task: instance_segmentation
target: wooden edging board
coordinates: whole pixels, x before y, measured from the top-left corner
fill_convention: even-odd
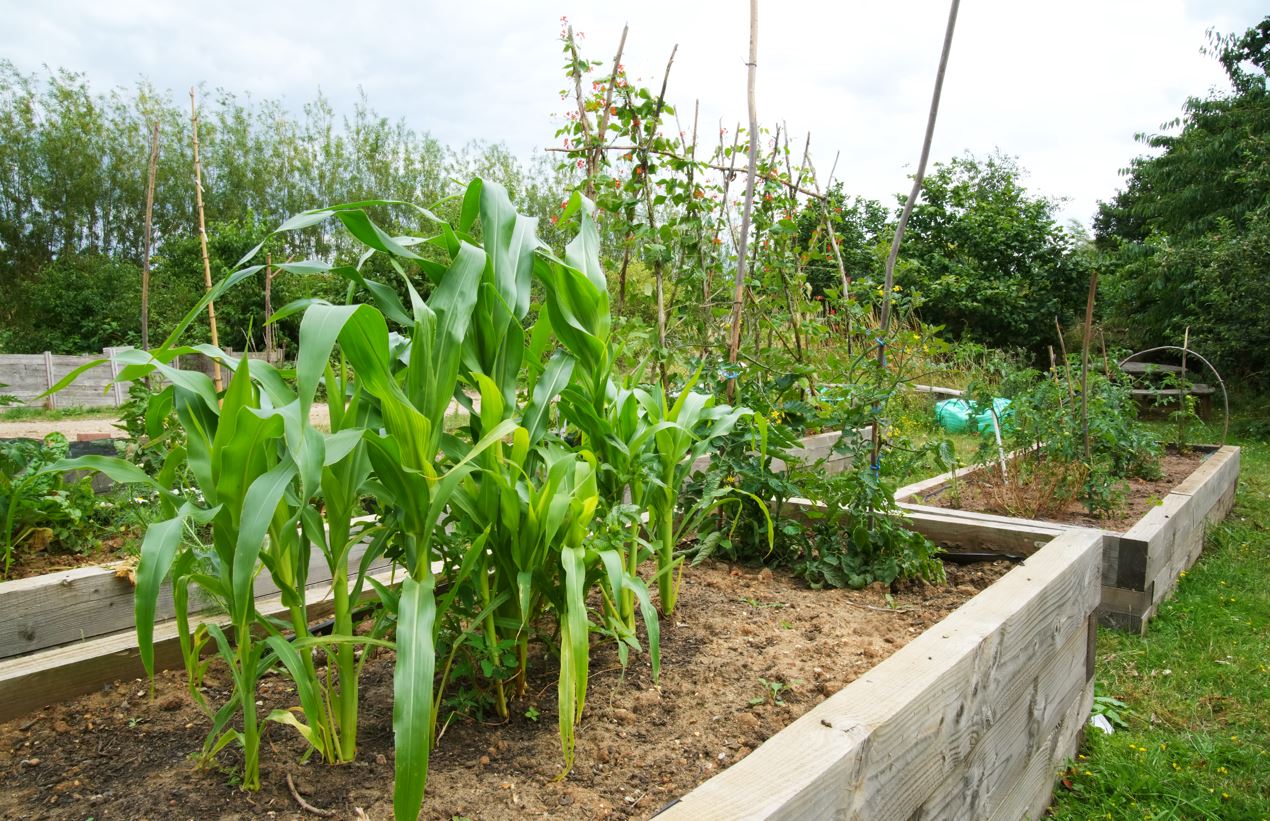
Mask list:
[[[701,821],[711,819],[1014,819],[1039,816],[1051,798],[1055,770],[1073,753],[1093,700],[1093,617],[1100,598],[1102,535],[1098,530],[1064,529],[1010,572],[886,660],[776,734],[739,763],[704,783],[657,816],[660,821]]]
[[[121,573],[112,566],[89,566],[0,583],[0,661],[51,648],[84,641],[120,631],[130,631],[134,628],[133,585],[126,570]],[[330,586],[331,574],[323,554],[314,548],[307,577],[309,589],[324,589]],[[161,621],[175,616],[170,583],[161,587],[155,618]],[[278,594],[278,589],[269,573],[261,573],[255,581],[255,597],[262,600]],[[364,542],[351,547],[349,564],[356,569],[367,546]],[[373,573],[385,569],[390,561],[381,557],[370,568]],[[193,602],[193,612],[206,610],[213,605]]]
[[[123,679],[130,680],[146,675],[139,656],[135,630],[128,629],[78,643],[48,649],[0,662],[0,724],[45,706],[99,690],[104,684]],[[155,625],[155,671],[181,667],[183,663],[175,621],[169,620]],[[334,607],[328,581],[327,587],[315,586],[308,588],[306,603],[309,619],[317,619],[329,615]],[[257,610],[265,617],[283,616],[289,612],[278,594],[256,600]],[[368,575],[386,586],[401,580],[390,567]],[[205,614],[191,619],[191,628],[202,622],[223,622],[224,616]],[[368,584],[362,595],[366,598],[378,595]]]
[[[1233,506],[1240,468],[1240,447],[1207,445],[1194,448],[1208,454],[1200,466],[1124,533],[1103,531],[1103,581],[1099,616],[1102,624],[1144,635],[1150,620],[1175,587],[1180,573],[1192,565],[1201,553],[1206,527],[1223,519]],[[920,504],[944,491],[951,477],[951,472],[898,489],[896,498],[902,508],[911,514],[921,513],[957,519],[968,524],[1008,524],[1017,528],[1027,525],[1072,530],[1072,525],[965,511]],[[962,468],[956,476],[964,476],[968,469]]]

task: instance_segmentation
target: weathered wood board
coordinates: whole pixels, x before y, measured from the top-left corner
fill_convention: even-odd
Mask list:
[[[891,819],[1018,818],[1049,803],[1054,768],[1072,753],[1092,700],[1091,617],[1098,603],[1101,573],[1101,533],[1070,528],[1015,569],[885,661],[778,733],[740,762],[706,782],[657,817],[666,821],[717,819]]]
[[[95,691],[107,683],[121,679],[129,680],[144,676],[134,630],[124,630],[83,642],[43,650],[20,657],[0,661],[0,722],[7,721],[45,706]],[[155,625],[155,670],[173,669],[183,665],[174,619]],[[328,587],[309,587],[306,603],[310,619],[322,618],[333,611],[333,601]],[[277,595],[257,601],[257,609],[264,616],[281,616],[289,612]],[[400,580],[400,573],[394,578],[392,569],[375,572],[371,577],[386,585]],[[220,618],[206,615],[192,619],[192,627],[203,621],[224,622]],[[362,597],[373,597],[376,593],[368,586]]]
[[[133,584],[109,567],[93,566],[0,583],[0,660],[44,649],[87,640],[115,632],[133,630]],[[331,574],[323,555],[315,547],[309,566],[307,586],[311,589],[330,587]],[[162,620],[175,616],[170,583],[165,583],[161,589],[155,619]],[[277,594],[278,588],[269,573],[260,573],[255,582],[255,595],[260,600]],[[355,568],[366,550],[366,544],[357,544],[350,550],[350,564]],[[371,567],[376,571],[386,568],[390,562],[380,557]],[[198,612],[208,608],[195,601],[194,610]]]

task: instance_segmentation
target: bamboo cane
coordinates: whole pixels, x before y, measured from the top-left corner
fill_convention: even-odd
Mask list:
[[[144,350],[149,350],[149,299],[151,252],[153,242],[152,235],[152,223],[154,196],[157,167],[159,132],[159,121],[152,122],[151,146],[148,169],[146,207],[144,229],[145,243],[143,251],[141,305],[141,345]]]
[[[739,242],[737,270],[735,280],[729,351],[729,364],[735,366],[740,345],[742,325],[742,310],[745,287],[746,265],[746,253],[748,249],[748,236],[752,214],[757,158],[758,123],[755,97],[758,33],[758,0],[750,0],[750,27],[749,56],[747,64],[747,100],[749,119],[749,134],[748,167],[746,191]],[[734,401],[736,390],[736,372],[734,366],[727,385],[727,395],[729,402]]]
[[[205,224],[201,177],[201,169],[198,134],[198,117],[196,105],[196,91],[192,86],[190,92],[193,154],[195,175],[195,189],[199,231],[200,246],[203,266],[205,291],[210,292],[212,288],[212,282]],[[212,347],[219,347],[217,325],[214,302],[209,299],[208,306],[210,336]],[[218,394],[223,388],[221,369],[218,361],[213,359],[213,380]]]
[[[883,371],[886,366],[886,338],[888,331],[895,264],[906,225],[920,193],[930,152],[943,84],[959,6],[959,0],[952,0],[948,18],[920,157],[912,188],[897,225],[886,261],[882,313],[878,331],[878,365]],[[876,474],[880,469],[881,426],[876,418],[872,427],[872,468]]]

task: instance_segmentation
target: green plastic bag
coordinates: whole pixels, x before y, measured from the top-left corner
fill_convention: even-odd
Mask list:
[[[959,398],[938,401],[935,406],[936,422],[949,433],[963,433],[970,432],[973,419],[975,429],[981,433],[991,432],[993,428],[992,410],[986,409],[980,410],[975,404]],[[998,397],[992,400],[992,405],[996,413],[1003,431],[1009,427],[1007,421],[1010,415],[1010,400]]]

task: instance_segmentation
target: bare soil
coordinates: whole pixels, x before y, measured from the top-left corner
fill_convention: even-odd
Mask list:
[[[1170,450],[1162,458],[1160,464],[1162,476],[1159,480],[1128,479],[1124,506],[1114,512],[1100,516],[1090,514],[1080,502],[1071,502],[1055,514],[1037,517],[1042,520],[1089,526],[1119,533],[1127,531],[1177,486],[1199,467],[1206,454],[1195,451],[1182,454]],[[999,475],[989,469],[982,469],[960,478],[959,499],[952,499],[944,486],[909,500],[935,506],[1002,515],[1015,515],[999,505],[992,497],[990,490],[999,479]]]
[[[889,604],[886,589],[813,591],[784,573],[710,563],[687,570],[678,613],[662,625],[663,670],[659,684],[651,681],[645,657],[636,655],[624,675],[611,642],[594,642],[592,677],[573,770],[561,780],[562,757],[556,731],[554,665],[538,662],[526,698],[513,703],[511,720],[493,724],[455,715],[443,731],[433,757],[423,815],[427,819],[648,818],[676,797],[740,759],[789,722],[872,667],[1011,569],[1007,561],[947,567],[947,585],[915,584],[894,590]],[[289,774],[306,802],[342,818],[391,819],[392,780],[391,659],[386,653],[371,660],[364,671],[358,761],[337,768],[300,760],[305,747],[294,732],[274,724],[267,732],[262,753],[262,791],[241,793],[231,781],[240,758],[235,749],[221,753],[218,768],[198,768],[193,759],[210,724],[185,693],[183,672],[160,674],[153,701],[140,680],[116,683],[98,692],[0,726],[0,818],[187,819],[308,818],[286,786]],[[262,711],[295,704],[285,679],[269,676],[261,686]],[[212,667],[205,690],[213,704],[229,695],[225,670]]]
[[[127,539],[123,537],[112,537],[101,542],[90,551],[82,553],[49,552],[41,539],[27,540],[15,550],[13,564],[5,580],[21,579],[83,567],[97,565],[112,567],[121,563],[126,557],[122,550]]]

